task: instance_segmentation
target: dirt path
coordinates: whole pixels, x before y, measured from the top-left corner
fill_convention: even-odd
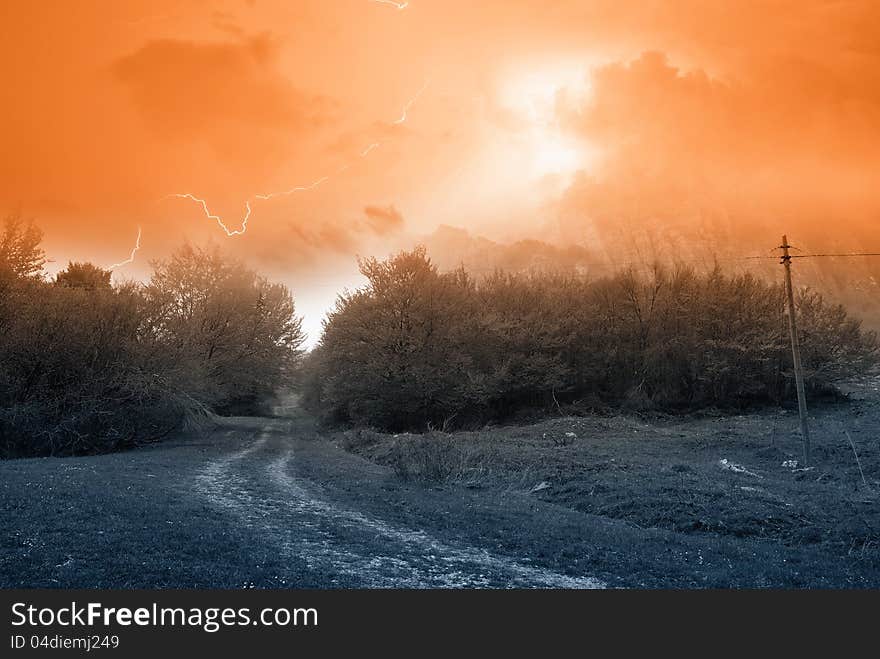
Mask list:
[[[342,506],[321,495],[314,483],[296,475],[297,452],[291,423],[266,422],[253,440],[243,449],[210,461],[198,476],[198,490],[211,504],[229,512],[256,535],[293,560],[304,560],[310,569],[337,574],[328,585],[346,584],[361,587],[409,588],[454,587],[524,587],[601,588],[606,584],[592,577],[574,577],[522,564],[508,557],[494,555],[482,548],[443,542],[420,530],[394,526],[365,513]]]

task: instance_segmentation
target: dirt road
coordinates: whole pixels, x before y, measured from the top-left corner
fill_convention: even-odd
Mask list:
[[[358,483],[381,484],[389,479],[372,465],[317,439],[306,421],[242,418],[223,420],[223,425],[208,433],[127,453],[80,458],[15,460],[1,463],[3,533],[0,586],[7,587],[148,587],[152,586],[285,587],[483,587],[602,588],[605,582],[578,570],[560,571],[532,564],[531,558],[511,556],[451,534],[434,535],[420,528],[382,519],[333,492]]]
[[[304,561],[309,571],[332,575],[327,586],[380,587],[528,587],[601,588],[605,583],[592,577],[568,575],[537,567],[461,542],[442,541],[421,530],[397,526],[332,500],[318,483],[298,475],[297,462],[316,458],[314,448],[294,439],[293,422],[265,421],[242,449],[208,461],[196,480],[196,491],[214,506],[226,510],[263,542],[275,547],[292,562]],[[325,452],[324,463],[333,461]]]

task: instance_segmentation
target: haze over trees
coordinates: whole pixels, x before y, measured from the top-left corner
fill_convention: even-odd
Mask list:
[[[217,247],[199,248],[184,245],[167,260],[154,263],[155,272],[147,284],[111,284],[109,272],[91,264],[72,263],[50,282],[43,279],[44,256],[37,227],[13,217],[7,221],[0,238],[0,455],[49,455],[100,452],[154,439],[207,412],[257,412],[269,401],[276,388],[285,383],[299,357],[303,336],[290,292],[282,285],[270,283],[237,261],[224,257]]]
[[[285,286],[270,282],[238,261],[227,258],[215,247],[205,249],[184,245],[167,260],[156,262],[151,280],[142,292],[146,305],[150,330],[176,365],[175,378],[200,400],[210,401],[211,407],[222,412],[246,412],[259,407],[261,401],[269,400],[289,376],[304,337],[291,294]]]
[[[571,274],[496,274],[477,281],[463,270],[441,274],[421,248],[383,261],[364,259],[360,269],[369,282],[363,289],[342,295],[325,322],[323,335],[306,366],[306,403],[326,421],[367,425],[396,430],[504,419],[523,411],[558,409],[564,403],[588,409],[611,407],[672,411],[711,406],[730,408],[781,402],[792,394],[791,359],[781,287],[747,275],[727,276],[719,268],[702,275],[684,267],[656,268],[647,276],[628,271],[590,281]],[[821,392],[840,380],[860,375],[876,364],[879,342],[839,305],[831,304],[812,291],[801,290],[797,299],[804,362],[810,392]]]

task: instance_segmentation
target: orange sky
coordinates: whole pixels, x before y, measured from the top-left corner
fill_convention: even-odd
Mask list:
[[[880,4],[869,0],[840,1],[576,0],[412,0],[404,10],[371,0],[281,1],[9,1],[0,7],[0,154],[0,213],[18,209],[42,225],[51,258],[88,259],[104,265],[125,259],[141,226],[142,249],[120,275],[143,276],[149,262],[185,240],[217,240],[293,288],[312,332],[339,287],[353,284],[353,254],[386,253],[445,223],[502,241],[527,237],[612,251],[620,231],[656,232],[691,246],[710,238],[742,250],[773,245],[782,231],[822,249],[845,241],[880,248]],[[184,192],[203,198],[231,229],[238,229],[249,199],[253,209],[245,234],[228,238],[194,201],[167,196]],[[261,201],[256,195],[309,185],[325,176],[331,177],[312,189]]]

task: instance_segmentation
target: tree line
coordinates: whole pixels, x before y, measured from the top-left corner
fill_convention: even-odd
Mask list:
[[[785,401],[792,395],[791,355],[781,286],[746,274],[728,275],[717,268],[702,274],[686,267],[655,267],[646,274],[630,270],[590,280],[568,274],[513,274],[501,272],[478,280],[463,270],[441,273],[421,248],[385,260],[365,259],[359,264],[368,284],[341,296],[324,323],[322,338],[305,363],[305,404],[326,422],[372,426],[395,431],[472,424],[507,419],[523,412],[610,408],[675,412],[715,406],[728,409]],[[827,391],[838,381],[866,373],[878,363],[878,339],[842,308],[807,289],[797,294],[797,312],[809,392]]]
[[[154,438],[211,413],[251,413],[263,410],[278,388],[291,380],[301,354],[304,337],[291,294],[283,285],[271,283],[235,259],[226,258],[217,247],[183,246],[166,259],[154,262],[152,275],[147,283],[111,283],[111,272],[89,263],[71,263],[53,278],[47,278],[39,228],[14,215],[6,219],[0,237],[0,456],[81,454],[113,450]]]
[[[271,282],[214,247],[182,246],[169,257],[155,262],[147,283],[112,283],[110,271],[88,263],[71,263],[53,278],[47,278],[39,228],[19,217],[8,217],[0,233],[0,456],[81,454],[113,450],[161,436],[209,414],[263,413],[279,389],[298,384],[306,407],[325,422],[399,430],[472,425],[536,413],[609,409],[684,411],[707,407],[734,408],[782,402],[792,397],[791,359],[781,285],[747,275],[729,275],[718,269],[701,273],[685,267],[655,267],[645,274],[630,270],[589,280],[570,273],[495,274],[478,280],[462,269],[441,273],[421,247],[384,260],[369,258],[359,264],[368,284],[340,296],[325,320],[319,345],[302,360],[304,335],[288,288]],[[807,388],[815,394],[876,367],[880,353],[877,335],[867,331],[839,305],[807,289],[796,295]]]

